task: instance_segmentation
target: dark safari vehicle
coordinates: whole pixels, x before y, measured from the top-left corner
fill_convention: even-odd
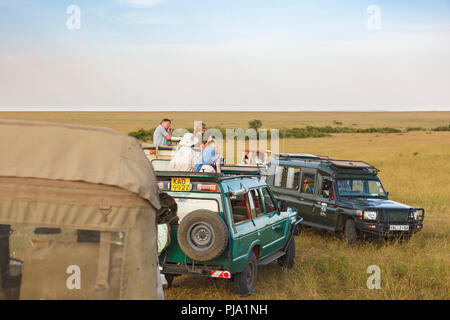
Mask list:
[[[287,208],[280,208],[267,184],[258,176],[217,173],[197,173],[166,171],[157,173],[159,188],[175,199],[177,206],[177,217],[168,224],[159,226],[159,239],[160,265],[170,287],[175,276],[187,273],[233,280],[236,293],[243,295],[250,295],[255,289],[259,266],[266,265],[276,260],[282,266],[290,268],[294,265],[295,251],[295,243],[293,237],[293,231],[300,220],[295,209]]]
[[[345,238],[348,243],[353,243],[363,236],[372,235],[381,237],[398,236],[408,239],[414,233],[422,230],[424,217],[424,209],[411,207],[388,199],[388,193],[384,189],[378,175],[379,170],[367,163],[360,161],[335,160],[308,154],[278,154],[276,161],[272,161],[270,171],[272,175],[268,176],[267,181],[271,187],[277,199],[287,201],[288,205],[296,207],[299,213],[304,219],[301,224],[308,226],[344,233]]]

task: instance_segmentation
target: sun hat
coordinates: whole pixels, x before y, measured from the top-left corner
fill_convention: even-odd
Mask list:
[[[186,133],[182,138],[179,143],[180,145],[187,146],[192,146],[198,143],[198,138],[196,137],[191,133]]]

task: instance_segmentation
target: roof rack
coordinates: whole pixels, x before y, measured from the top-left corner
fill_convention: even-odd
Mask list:
[[[308,154],[300,154],[294,153],[292,154],[285,153],[281,154],[277,154],[278,159],[283,160],[297,160],[312,161],[326,163],[331,164],[333,167],[343,169],[358,169],[362,170],[367,169],[375,173],[379,173],[377,172],[381,171],[374,166],[366,162],[357,160],[343,160],[331,159],[327,156],[323,156]]]
[[[304,160],[329,160],[329,157],[327,156],[323,156],[310,154],[292,153],[279,153],[281,154],[276,154],[276,157],[280,159],[285,159]]]
[[[184,177],[197,179],[202,180],[209,180],[220,181],[232,179],[245,178],[258,178],[257,174],[248,173],[250,174],[242,174],[236,173],[232,174],[216,173],[196,172],[176,171],[157,171],[155,173],[157,177]]]

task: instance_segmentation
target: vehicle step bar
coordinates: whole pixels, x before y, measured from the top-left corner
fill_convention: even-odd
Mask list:
[[[336,231],[336,228],[327,226],[325,225],[312,222],[306,221],[302,221],[301,224],[308,226],[319,228],[321,228],[330,231]]]
[[[267,265],[281,257],[285,255],[287,253],[284,251],[277,251],[272,255],[266,258],[259,262],[260,267],[261,266],[263,266]]]

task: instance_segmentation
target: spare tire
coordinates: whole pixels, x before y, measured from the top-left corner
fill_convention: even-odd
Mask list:
[[[196,210],[191,212],[183,218],[177,232],[177,236],[179,245],[185,254],[191,259],[199,261],[208,261],[216,258],[223,253],[227,246],[229,237],[227,226],[224,221],[217,212],[206,210]]]

